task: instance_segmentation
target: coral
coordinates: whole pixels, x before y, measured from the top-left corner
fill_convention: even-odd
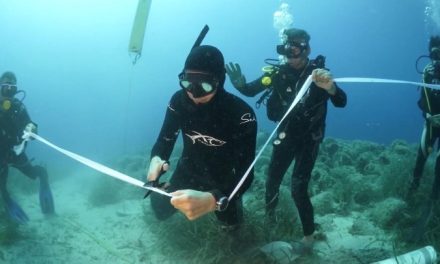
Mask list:
[[[337,140],[330,138],[326,138],[328,139],[325,139],[321,146],[321,148],[322,152],[326,153],[330,158],[334,158],[333,157],[338,151],[340,147],[339,148],[338,142]]]
[[[354,195],[353,198],[354,202],[362,206],[366,206],[370,204],[372,202],[371,197],[371,193],[370,189],[373,187],[369,184],[363,186],[365,186],[365,187],[359,190],[356,190]]]
[[[6,224],[3,220],[0,224],[0,244],[3,244],[4,242],[7,238],[7,230],[8,232]],[[0,258],[1,260],[1,256]]]
[[[395,198],[391,197],[377,203],[369,212],[371,219],[379,226],[383,228],[387,228],[391,226],[393,222],[400,218],[400,214],[406,207],[406,203],[402,200]]]
[[[311,197],[312,203],[317,214],[326,214],[333,213],[336,209],[337,205],[334,202],[333,193],[329,191],[325,192],[322,192],[316,195]]]
[[[378,158],[379,163],[382,165],[389,165],[391,162],[391,158],[386,154],[388,153],[382,153]]]
[[[390,163],[387,165],[383,165],[381,175],[383,176],[379,183],[382,187],[384,196],[404,196],[407,188],[407,183],[411,177],[413,168],[415,161],[414,155],[401,156],[398,154],[394,154],[390,152],[389,154],[390,158]]]
[[[377,156],[377,154],[373,152],[363,152],[358,155],[356,159],[355,164],[357,171],[362,174],[375,174],[373,173],[377,170],[375,167],[374,163],[373,163]]]
[[[373,233],[374,233],[375,228],[370,221],[369,221],[363,217],[356,217],[353,222],[353,224],[348,232],[354,235],[370,235]]]
[[[397,140],[393,141],[390,148],[391,148],[391,151],[399,155],[410,155],[412,151],[411,150],[410,146],[404,141],[400,140]]]
[[[310,187],[310,193],[312,196],[324,191],[330,190],[334,185],[337,180],[337,179],[329,175],[330,168],[325,164],[320,162],[316,164],[314,169],[312,172],[312,179],[309,189]]]
[[[349,212],[351,207],[353,204],[353,191],[362,179],[362,175],[356,173],[353,167],[349,166],[342,166],[331,169],[329,174],[336,179],[336,182],[332,189],[334,194],[335,201],[338,205],[338,212],[345,214]]]
[[[345,153],[340,153],[338,156],[338,165],[345,166],[349,166],[353,165],[354,160],[349,154]]]

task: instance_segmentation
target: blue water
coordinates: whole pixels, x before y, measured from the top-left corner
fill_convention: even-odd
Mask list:
[[[55,1],[51,0],[27,1],[12,1],[0,0],[0,71],[11,70],[17,74],[19,88],[27,91],[25,102],[34,121],[38,123],[41,135],[64,147],[89,157],[101,160],[106,156],[145,150],[153,144],[159,131],[169,97],[178,89],[177,74],[181,71],[186,55],[203,26],[207,23],[211,29],[203,43],[217,46],[223,51],[226,61],[239,62],[248,80],[259,77],[265,58],[276,58],[275,46],[278,42],[278,32],[272,27],[273,15],[282,1],[193,0],[189,1],[153,0],[141,59],[133,67],[128,51],[128,43],[137,2],[133,0],[118,1],[98,0]],[[335,77],[369,77],[421,81],[414,65],[417,57],[427,53],[429,36],[440,31],[424,14],[428,1],[398,0],[375,0],[363,1],[341,0],[294,0],[285,2],[290,5],[295,27],[304,28],[311,34],[312,58],[321,53],[327,57],[327,65]],[[420,94],[416,86],[380,84],[340,84],[348,96],[348,106],[344,109],[336,109],[330,105],[327,126],[327,137],[368,140],[387,144],[398,138],[415,143],[419,140],[423,123],[421,113],[416,104]],[[63,161],[58,154],[39,143],[32,143],[29,152],[37,154],[42,159]],[[259,109],[258,114],[260,129],[271,132],[275,125],[267,120],[264,109]],[[226,89],[237,94],[227,80]],[[246,101],[253,105],[257,98],[250,98]],[[427,64],[421,60],[420,68]]]

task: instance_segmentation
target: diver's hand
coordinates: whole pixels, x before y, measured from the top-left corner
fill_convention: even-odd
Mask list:
[[[203,192],[194,190],[187,189],[185,190],[179,190],[172,193],[171,203],[174,207],[180,211],[190,220],[194,220],[210,212],[215,211],[216,205],[216,201],[214,197],[211,193],[207,192]]]
[[[235,88],[241,88],[245,86],[246,84],[246,80],[244,75],[242,74],[240,66],[238,63],[234,63],[230,62],[228,66],[228,64],[225,65],[226,72],[230,79],[232,83]]]
[[[316,85],[321,88],[327,91],[329,94],[334,95],[336,92],[336,87],[334,83],[332,75],[328,70],[324,69],[314,69],[312,73],[312,78]]]
[[[153,181],[157,180],[159,176],[160,176],[162,171],[167,171],[169,168],[169,164],[164,160],[162,160],[159,156],[155,156],[151,159],[147,173],[147,181]]]
[[[24,131],[27,132],[31,132],[35,134],[37,134],[37,126],[33,123],[28,123],[25,128]]]

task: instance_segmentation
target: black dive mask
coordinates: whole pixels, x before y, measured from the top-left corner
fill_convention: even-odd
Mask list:
[[[215,77],[209,74],[199,73],[186,73],[182,72],[179,76],[179,83],[182,89],[191,93],[194,98],[198,98],[203,97],[212,93],[218,88],[219,82]]]
[[[1,85],[1,96],[4,97],[10,98],[14,97],[17,92],[17,85],[13,84],[4,83],[2,84]]]
[[[298,58],[306,51],[308,47],[308,43],[304,42],[287,42],[286,44],[282,45],[277,45],[277,52],[278,54],[286,56],[288,58]],[[295,48],[299,49],[299,53],[295,54]]]

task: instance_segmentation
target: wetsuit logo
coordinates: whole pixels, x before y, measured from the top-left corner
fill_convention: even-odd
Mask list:
[[[218,147],[224,145],[226,142],[207,135],[204,135],[196,131],[190,131],[194,134],[192,135],[191,135],[187,133],[185,135],[189,137],[192,141],[194,145],[197,141],[197,143],[201,143],[207,146],[212,147]]]
[[[240,124],[246,124],[244,123],[254,122],[256,121],[255,117],[253,117],[251,113],[247,113],[245,114],[241,117],[241,121]]]

